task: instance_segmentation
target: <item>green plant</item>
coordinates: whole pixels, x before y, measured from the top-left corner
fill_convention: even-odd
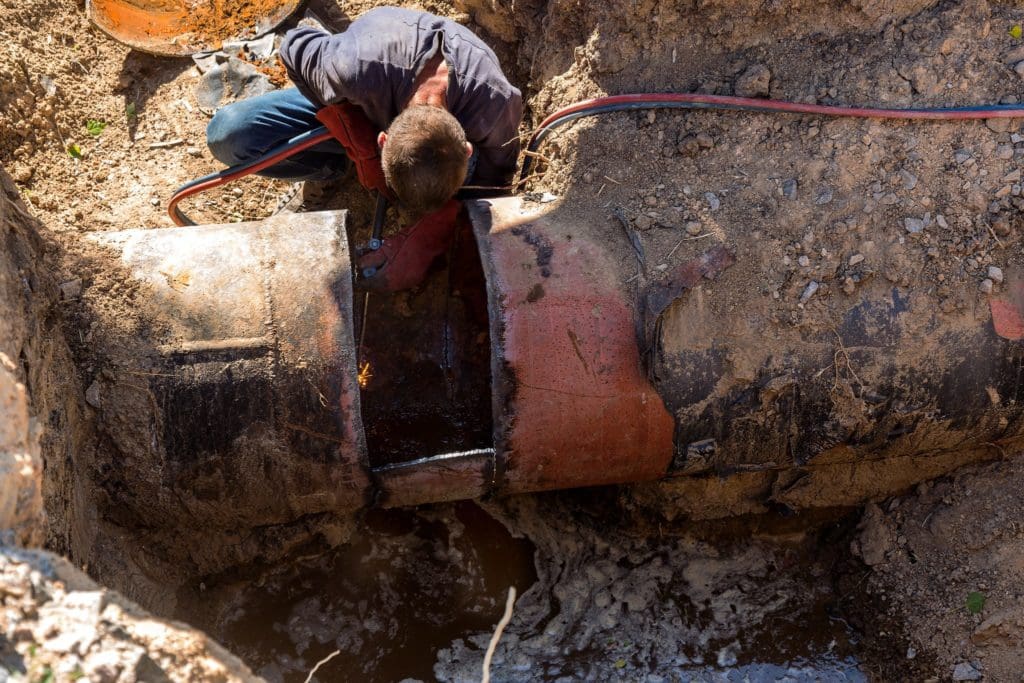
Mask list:
[[[984,607],[986,601],[986,597],[982,592],[974,591],[969,593],[966,600],[966,608],[970,614],[977,614],[981,612]]]
[[[99,136],[108,125],[105,121],[91,119],[86,122],[86,129],[91,136]]]
[[[125,108],[125,117],[129,122],[134,121],[137,117],[137,110],[135,102],[129,102]]]
[[[76,143],[70,143],[67,147],[67,152],[70,157],[75,159],[79,159],[83,158],[83,154],[80,146]]]

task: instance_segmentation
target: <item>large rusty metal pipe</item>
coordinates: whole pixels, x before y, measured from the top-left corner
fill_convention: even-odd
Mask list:
[[[550,205],[505,198],[469,203],[473,257],[482,271],[481,284],[433,285],[443,301],[417,300],[419,316],[438,319],[437,350],[404,347],[389,336],[374,351],[382,376],[377,387],[405,406],[376,409],[379,394],[359,393],[352,309],[353,296],[343,211],[284,216],[253,224],[107,233],[94,239],[117,251],[124,278],[135,283],[136,317],[116,344],[100,381],[100,412],[123,463],[106,487],[129,510],[155,524],[174,523],[166,512],[185,491],[183,516],[236,525],[239,508],[249,524],[283,523],[305,515],[377,504],[392,506],[562,488],[757,471],[807,472],[818,466],[857,466],[903,458],[934,459],[959,448],[993,452],[1019,445],[1024,434],[1020,346],[996,333],[989,319],[950,326],[930,307],[878,278],[850,297],[832,297],[827,314],[839,322],[814,334],[770,324],[766,304],[751,293],[749,304],[724,320],[707,288],[727,289],[735,252],[726,244],[701,248],[655,279],[627,277],[635,257],[627,237],[598,219],[589,224]],[[380,453],[367,446],[367,429],[383,444],[426,397],[412,389],[402,364],[443,365],[448,391],[481,402],[493,438],[456,423],[436,448],[402,444]],[[490,377],[470,376],[471,390],[458,392],[457,349],[487,337]],[[485,332],[458,326],[452,307],[470,308],[474,285],[486,290]],[[420,327],[404,298],[392,308],[381,302],[372,325]],[[116,332],[125,329],[124,321],[107,322]],[[434,344],[429,336],[406,346]]]

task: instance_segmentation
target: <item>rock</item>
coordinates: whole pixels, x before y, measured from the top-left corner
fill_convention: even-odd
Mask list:
[[[797,198],[798,187],[798,183],[796,179],[787,179],[782,184],[782,192],[784,197],[788,199],[793,200]]]
[[[1015,169],[1003,176],[1003,182],[1010,183],[1018,183],[1021,178],[1021,173],[1020,169]]]
[[[908,233],[915,234],[921,233],[924,229],[925,225],[923,219],[908,217],[904,220],[905,228]]]
[[[98,409],[101,405],[101,400],[100,385],[95,379],[86,390],[85,395],[86,402],[93,407]]]
[[[858,253],[853,255],[849,259],[848,264],[851,266],[857,265],[865,260],[863,254]]]
[[[858,526],[860,532],[857,541],[860,556],[867,566],[876,566],[885,562],[886,555],[892,546],[891,534],[883,513],[876,503],[869,503],[864,510],[864,514]]]
[[[695,135],[685,135],[678,140],[677,147],[679,153],[685,155],[692,156],[698,153],[700,149],[700,145]]]
[[[851,277],[846,277],[843,282],[842,289],[847,295],[851,295],[855,292],[856,288],[856,281]]]
[[[1006,160],[1012,159],[1014,155],[1014,149],[1012,145],[1008,144],[1002,144],[996,147],[995,155],[997,159]]]
[[[634,226],[637,230],[644,231],[650,229],[653,225],[653,219],[649,216],[645,214],[639,214],[633,221]]]
[[[918,178],[916,176],[905,169],[901,169],[899,173],[902,182],[906,190],[912,190],[918,185]]]
[[[941,228],[945,229],[949,227],[947,222],[943,214],[937,214],[935,218],[936,224]]]
[[[807,267],[810,265],[810,261],[809,257],[805,255],[801,255],[798,259],[798,262],[801,267]]]
[[[818,282],[812,280],[810,281],[801,295],[799,302],[803,304],[810,300],[815,294],[819,290],[820,286]]]
[[[1019,61],[1014,67],[1014,71],[1022,78],[1024,78],[1024,61]]]
[[[982,674],[970,664],[966,662],[960,662],[955,665],[952,674],[952,681],[972,681],[981,680]]]
[[[13,168],[11,174],[16,183],[27,183],[32,177],[34,173],[34,168],[33,166],[21,163],[16,163]]]
[[[991,279],[985,278],[987,279],[982,280],[979,286],[979,290],[983,293],[988,294],[992,292],[994,287],[994,283]]]
[[[712,211],[716,211],[720,208],[721,204],[720,200],[714,193],[710,192],[706,192],[704,195],[705,200],[707,201],[709,206]]]
[[[1009,132],[1013,127],[1013,119],[1007,118],[990,118],[985,120],[985,125],[994,132],[1001,133]]]
[[[998,284],[1002,283],[1004,278],[1003,271],[997,266],[992,265],[988,267],[987,274],[989,279]]]
[[[60,284],[61,297],[66,300],[76,299],[81,295],[82,287],[82,279],[77,278]]]
[[[684,226],[686,231],[688,235],[695,236],[700,235],[703,229],[701,223],[697,221],[687,221]]]
[[[705,149],[709,149],[713,148],[715,143],[713,138],[709,134],[701,132],[703,133],[697,133],[695,137],[698,144],[701,148]]]
[[[123,668],[121,657],[116,651],[107,650],[90,654],[85,663],[84,673],[88,676],[90,681],[96,681],[96,683],[115,683],[121,675]]]
[[[1019,607],[1008,609],[997,613],[984,620],[975,630],[971,637],[971,641],[976,645],[984,647],[989,646],[1018,648],[1024,646],[1024,610]]]
[[[815,205],[823,205],[828,203],[832,201],[833,197],[833,193],[831,189],[827,187],[820,189],[817,196],[815,200]]]
[[[958,165],[962,165],[972,158],[971,154],[968,150],[964,149],[959,149],[954,154],[954,160]]]
[[[736,95],[743,97],[767,97],[769,94],[769,89],[771,77],[771,73],[767,66],[763,64],[751,64],[737,79],[734,88]]]
[[[644,200],[646,205],[650,207],[656,207],[658,204],[658,198],[654,195],[649,195]]]

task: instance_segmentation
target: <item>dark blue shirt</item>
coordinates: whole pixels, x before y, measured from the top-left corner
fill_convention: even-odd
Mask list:
[[[449,82],[446,96],[448,109],[464,128],[467,137],[479,154],[471,184],[504,185],[510,181],[519,152],[518,129],[522,114],[521,92],[511,85],[502,72],[495,53],[468,29],[452,21],[423,12],[383,6],[369,11],[354,21],[344,32],[332,35],[313,28],[296,28],[286,34],[280,49],[281,57],[291,79],[305,96],[320,106],[346,101],[359,105],[374,124],[384,131],[412,97],[414,80],[428,60],[442,50],[449,72]]]

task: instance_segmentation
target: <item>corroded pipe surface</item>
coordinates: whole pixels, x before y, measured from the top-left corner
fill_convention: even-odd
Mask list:
[[[111,319],[101,302],[96,311],[105,324],[99,346],[107,350],[108,362],[96,389],[96,399],[113,457],[103,485],[120,510],[157,526],[177,523],[222,526],[289,522],[303,515],[356,508],[370,501],[371,494],[359,397],[351,310],[352,294],[344,212],[274,217],[260,223],[128,231],[95,235],[94,240],[116,252],[123,269],[117,276],[134,292],[130,319]]]
[[[95,25],[112,38],[135,49],[156,55],[187,56],[197,52],[220,48],[223,42],[233,40],[250,40],[271,30],[290,16],[300,4],[299,0],[224,0],[215,4],[185,0],[86,0],[86,15]]]
[[[768,298],[730,279],[745,250],[729,243],[704,246],[667,268],[633,278],[639,253],[619,229],[545,204],[507,198],[469,203],[469,216],[445,262],[415,292],[372,296],[364,356],[373,366],[368,388],[358,388],[351,277],[343,213],[288,214],[252,224],[108,233],[94,239],[117,252],[135,311],[130,319],[104,318],[108,360],[94,393],[113,456],[99,476],[112,502],[109,515],[130,515],[151,524],[266,525],[375,504],[395,506],[533,491],[662,479],[714,482],[729,474],[754,482],[751,495],[795,506],[843,504],[899,486],[1020,445],[1024,438],[1024,353],[1017,342],[1024,318],[1018,273],[1008,272],[1007,296],[992,301],[996,324],[986,313],[943,315],[914,294],[875,278],[864,283],[853,296],[831,296],[811,311],[828,325],[785,326],[773,321]],[[727,316],[718,302],[728,294],[732,302]]]

